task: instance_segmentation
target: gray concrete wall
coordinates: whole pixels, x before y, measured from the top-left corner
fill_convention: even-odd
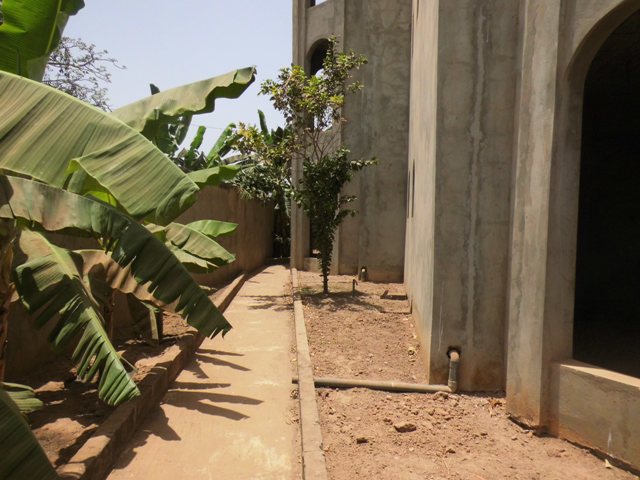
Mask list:
[[[434,335],[433,326],[433,281],[436,165],[436,123],[438,92],[437,83],[439,8],[439,1],[428,2],[418,9],[418,1],[413,1],[413,17],[410,125],[409,159],[407,181],[408,186],[405,264],[405,282],[422,347],[421,352],[429,373],[431,361],[431,339]]]
[[[217,239],[218,243],[236,255],[236,261],[209,274],[194,275],[200,284],[215,287],[222,285],[232,279],[240,273],[252,271],[263,265],[272,257],[273,237],[273,206],[254,200],[243,200],[235,187],[223,186],[218,187],[207,187],[200,192],[196,204],[178,218],[176,222],[185,223],[203,219],[213,219],[237,223],[239,224],[235,232],[228,236]]]
[[[531,425],[548,427],[552,433],[599,450],[627,462],[636,468],[640,467],[638,432],[628,426],[638,424],[640,389],[637,379],[573,361],[573,329],[576,255],[584,83],[591,62],[608,36],[632,14],[640,10],[640,0],[572,0],[540,2],[530,0],[522,3],[521,20],[522,37],[519,64],[520,75],[516,113],[517,132],[514,151],[513,206],[508,321],[507,409],[514,418]]]
[[[340,134],[344,145],[352,151],[352,158],[378,158],[379,165],[367,169],[357,176],[344,190],[345,194],[357,195],[361,200],[352,205],[360,213],[355,217],[346,219],[339,230],[334,247],[338,273],[354,274],[360,266],[367,266],[370,279],[376,281],[401,281],[403,276],[408,129],[410,53],[411,5],[409,0],[376,0],[361,2],[330,0],[313,7],[306,7],[304,0],[294,0],[294,62],[307,65],[310,49],[320,39],[335,35],[340,39],[345,50],[351,49],[367,56],[370,62],[355,76],[366,85],[362,92],[348,97],[344,113],[348,123],[342,127]],[[306,251],[305,222],[300,212],[294,212],[292,259],[294,265],[303,268]]]
[[[355,77],[364,84],[364,89],[346,102],[345,117],[350,121],[343,126],[343,141],[350,150],[353,158],[377,158],[378,164],[361,172],[351,188],[345,189],[347,193],[353,191],[360,199],[354,207],[360,212],[356,217],[346,219],[340,230],[340,247],[339,264],[341,273],[355,273],[358,267],[367,266],[369,278],[374,281],[402,281],[403,277],[406,211],[406,180],[408,149],[411,25],[411,1],[370,0],[366,2],[346,2],[344,49],[351,49],[365,55],[369,61]]]
[[[580,162],[582,108],[584,80],[591,61],[609,34],[632,13],[640,8],[639,1],[601,0],[597,1],[567,0],[541,3],[532,0],[522,3],[521,22],[522,34],[519,63],[520,78],[516,114],[517,130],[514,149],[513,206],[508,322],[508,340],[507,407],[512,415],[524,422],[534,425],[544,425],[548,414],[550,365],[554,362],[572,358],[574,292]]]
[[[501,388],[504,384],[504,357],[505,293],[507,286],[510,202],[511,153],[513,138],[513,109],[515,93],[518,22],[518,6],[516,2],[461,0],[454,2],[440,2],[438,6],[437,44],[433,40],[434,5],[415,2],[416,22],[414,26],[413,82],[429,84],[433,75],[422,66],[432,64],[433,51],[437,51],[437,103],[435,147],[435,160],[426,158],[424,132],[434,120],[424,118],[418,106],[432,102],[433,86],[428,89],[413,86],[410,149],[410,161],[416,164],[414,212],[408,228],[407,249],[415,266],[408,265],[406,282],[415,308],[414,313],[423,329],[433,332],[426,339],[430,356],[429,377],[432,382],[445,382],[448,368],[447,349],[454,345],[462,350],[461,388],[480,390]],[[430,242],[433,233],[433,260],[432,280],[427,280],[432,265],[419,259]],[[420,222],[427,222],[426,228],[420,226]],[[423,196],[432,196],[425,202]]]
[[[206,188],[200,192],[197,203],[176,220],[182,223],[203,219],[214,219],[238,223],[239,227],[231,236],[219,238],[219,243],[237,256],[236,261],[210,274],[193,275],[200,284],[215,287],[221,286],[242,272],[249,272],[263,265],[271,258],[272,246],[273,212],[271,205],[266,205],[256,201],[243,200],[235,188],[223,186],[212,188]],[[19,380],[19,375],[35,368],[54,357],[46,338],[50,328],[39,331],[34,328],[33,322],[19,302],[13,302],[11,310],[7,351],[7,380]],[[96,248],[85,240],[56,236],[56,242],[68,248]]]
[[[553,364],[551,375],[550,413],[548,423],[550,431],[555,435],[594,449],[611,456],[637,469],[640,465],[640,435],[636,427],[640,424],[640,379],[616,373],[576,361]]]

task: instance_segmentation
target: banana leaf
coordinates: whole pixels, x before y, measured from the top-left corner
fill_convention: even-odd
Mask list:
[[[90,381],[99,376],[98,390],[99,396],[108,405],[117,405],[138,396],[140,392],[123,365],[104,328],[104,320],[100,312],[100,307],[83,281],[77,267],[81,262],[81,257],[73,252],[53,245],[40,234],[24,230],[20,239],[20,248],[27,256],[27,261],[16,268],[15,273],[16,288],[29,313],[36,314],[36,325],[38,329],[53,322],[56,323],[48,339],[55,351],[61,351],[77,341],[71,360],[76,364],[78,378],[84,381]]]
[[[255,79],[256,67],[249,67],[229,72],[219,76],[160,92],[115,110],[111,114],[127,124],[153,142],[161,130],[168,124],[183,116],[212,112],[215,107],[215,101],[219,98],[226,98],[231,99],[239,97]]]
[[[238,226],[238,224],[230,222],[226,222],[215,220],[198,220],[200,221],[195,221],[188,224],[186,226],[198,232],[211,238],[215,238],[228,235],[234,232]]]
[[[146,228],[158,238],[162,239],[167,246],[187,269],[193,273],[208,273],[215,270],[219,267],[231,263],[236,257],[215,241],[213,236],[205,234],[196,227],[200,225],[211,230],[217,228],[223,231],[227,225],[229,229],[233,224],[225,222],[210,221],[212,224],[199,224],[194,228],[191,224],[185,225],[174,222],[165,227],[154,225],[146,225]]]
[[[120,270],[128,272],[120,275],[130,276],[137,288],[159,306],[170,306],[172,311],[179,314],[202,334],[213,337],[219,333],[226,333],[231,327],[208,297],[163,242],[136,221],[109,205],[50,186],[22,178],[0,175],[0,218],[16,218],[32,229],[75,234],[88,232],[104,240],[109,240],[110,257]]]
[[[189,179],[161,152],[142,136],[107,113],[49,87],[8,73],[0,72],[0,169],[35,179],[60,188],[68,187],[78,194],[101,191],[111,194],[122,208],[135,218],[145,218],[155,223],[167,224],[194,203],[198,187]],[[76,178],[70,182],[69,175],[75,172]]]
[[[185,175],[201,188],[205,186],[216,186],[225,181],[232,180],[241,169],[241,167],[236,165],[222,165],[190,172]]]
[[[44,405],[42,401],[37,398],[33,388],[26,385],[4,382],[0,382],[0,389],[3,389],[17,406],[21,413],[26,414],[42,409]]]
[[[185,225],[173,222],[164,228],[166,235],[166,240],[179,249],[193,255],[219,266],[227,265],[235,260],[235,255],[230,253],[209,236],[205,235],[195,228],[189,225]]]
[[[214,145],[206,156],[207,160],[207,166],[210,167],[216,166],[222,162],[222,158],[231,151],[233,142],[236,137],[235,132],[236,125],[234,123],[230,123],[223,131],[216,141]]]
[[[46,480],[59,478],[22,414],[6,392],[0,387],[0,453],[0,479],[33,479]]]
[[[0,24],[0,70],[10,72],[36,80],[42,80],[49,55],[59,44],[63,30],[70,15],[74,15],[79,10],[84,7],[84,2],[80,0],[65,0],[61,1],[39,0],[4,0],[0,3],[2,11],[2,24]]]

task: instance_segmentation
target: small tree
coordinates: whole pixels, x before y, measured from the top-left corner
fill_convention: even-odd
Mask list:
[[[352,51],[345,53],[338,51],[338,41],[331,37],[323,65],[323,69],[315,75],[309,77],[301,66],[281,69],[277,80],[267,80],[262,84],[261,93],[269,95],[275,108],[284,115],[287,126],[287,144],[291,158],[302,159],[303,177],[299,185],[294,189],[293,198],[306,214],[313,226],[319,251],[324,293],[329,294],[328,281],[335,231],[346,216],[357,213],[345,207],[356,198],[341,194],[344,185],[351,180],[353,173],[371,164],[374,160],[349,160],[349,151],[341,142],[339,126],[347,121],[342,113],[346,94],[359,91],[363,87],[361,83],[352,80],[352,71],[366,63],[365,57]]]

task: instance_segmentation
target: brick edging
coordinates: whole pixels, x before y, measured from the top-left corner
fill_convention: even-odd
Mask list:
[[[139,383],[141,395],[133,400],[122,405],[113,411],[68,463],[59,467],[56,472],[64,479],[96,480],[105,478],[110,472],[115,461],[127,442],[142,423],[153,406],[158,405],[171,384],[193,356],[205,337],[195,332],[188,332],[162,356],[162,361],[154,366]],[[223,312],[228,306],[250,274],[240,274],[231,284],[230,283],[214,301],[217,308]]]

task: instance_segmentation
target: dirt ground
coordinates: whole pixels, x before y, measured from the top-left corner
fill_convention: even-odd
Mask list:
[[[33,387],[39,399],[45,403],[44,408],[28,415],[31,427],[53,465],[57,467],[68,462],[113,410],[98,399],[95,383],[83,383],[75,380],[74,369],[69,359],[60,355],[55,361],[46,364],[31,375],[16,379],[16,381]],[[133,377],[136,382],[140,381],[166,351],[174,345],[181,336],[192,329],[177,315],[166,314],[164,320],[164,337],[161,345],[151,345],[141,340],[130,340],[116,343],[116,347],[126,361],[135,366]]]
[[[318,389],[318,400],[327,465],[331,480],[372,479],[454,479],[475,480],[512,479],[637,479],[635,475],[616,468],[588,451],[556,438],[541,436],[520,427],[507,417],[503,392],[480,394],[398,394],[362,389],[341,390]],[[352,276],[331,276],[330,283],[331,296],[321,295],[321,277],[316,273],[300,272],[301,290],[315,376],[358,378],[424,382],[418,344],[402,285],[361,282],[356,286],[357,293],[352,295]]]

